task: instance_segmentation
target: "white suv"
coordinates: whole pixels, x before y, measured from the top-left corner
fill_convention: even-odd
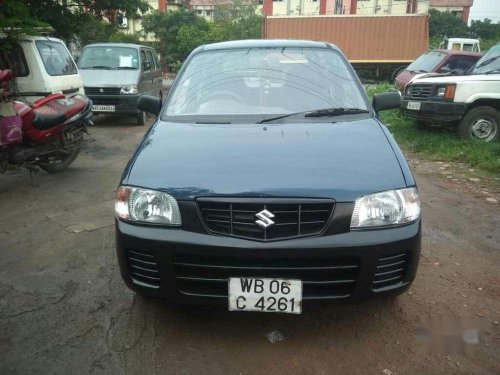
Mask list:
[[[403,95],[401,109],[410,117],[416,119],[419,126],[424,127],[436,124],[443,125],[447,127],[456,127],[463,138],[490,141],[500,138],[500,43],[490,49],[488,53],[480,59],[467,75],[461,76],[448,76],[430,77],[417,79],[407,86]]]

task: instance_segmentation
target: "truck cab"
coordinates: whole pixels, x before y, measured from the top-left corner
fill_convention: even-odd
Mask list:
[[[478,39],[462,38],[446,38],[439,44],[439,49],[449,50],[456,51],[481,52],[480,46],[480,42]]]

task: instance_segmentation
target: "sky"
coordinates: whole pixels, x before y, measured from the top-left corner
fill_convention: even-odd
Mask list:
[[[472,7],[470,12],[470,16],[469,20],[474,20],[488,18],[496,22],[500,22],[500,0],[474,0],[474,3]]]

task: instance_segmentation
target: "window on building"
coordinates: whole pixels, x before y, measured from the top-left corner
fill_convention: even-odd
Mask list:
[[[451,13],[457,17],[461,19],[463,18],[463,11],[452,11]]]

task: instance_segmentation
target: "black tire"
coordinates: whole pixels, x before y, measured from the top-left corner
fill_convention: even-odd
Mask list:
[[[465,115],[458,125],[458,132],[462,138],[470,140],[478,140],[488,142],[499,139],[500,129],[500,112],[495,109],[495,108],[487,106],[480,106],[472,109]]]
[[[407,66],[400,66],[393,70],[392,77],[392,82],[395,82],[396,79],[399,74],[407,68]]]
[[[57,173],[67,169],[75,160],[79,154],[80,150],[79,147],[74,149],[71,153],[67,154],[62,160],[56,162],[42,163],[38,163],[38,166],[45,171],[49,173]]]
[[[141,126],[145,125],[146,121],[146,112],[141,111],[141,112],[137,114],[137,125]]]

